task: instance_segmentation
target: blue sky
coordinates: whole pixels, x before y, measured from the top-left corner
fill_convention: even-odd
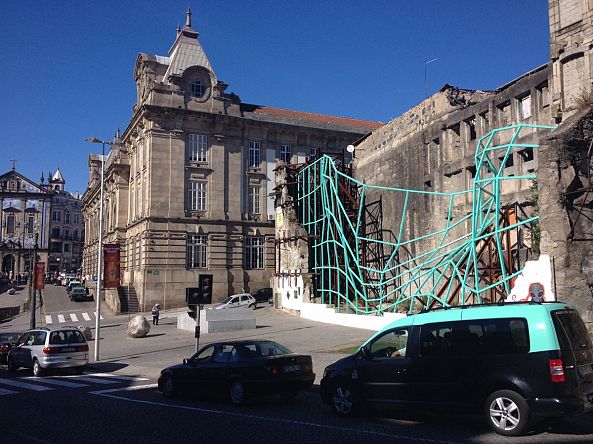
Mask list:
[[[388,122],[424,99],[424,61],[439,58],[428,66],[428,93],[433,93],[446,83],[469,89],[494,89],[549,60],[548,8],[546,0],[365,0],[226,0],[191,0],[193,25],[219,79],[229,84],[227,91],[237,93],[244,102],[305,111]],[[126,129],[135,100],[134,65],[138,52],[166,55],[174,39],[178,22],[184,25],[187,0],[156,1],[106,0],[91,2],[76,0],[47,1],[1,0],[0,7],[1,98],[0,103],[0,174],[12,168],[9,159],[17,159],[17,170],[37,182],[41,172],[62,170],[68,191],[84,192],[88,179],[88,153],[100,151],[100,146],[82,141],[89,136],[110,140],[117,128]]]

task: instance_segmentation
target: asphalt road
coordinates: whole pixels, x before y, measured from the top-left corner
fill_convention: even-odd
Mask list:
[[[443,412],[389,412],[367,411],[364,417],[349,419],[337,418],[320,400],[317,388],[299,395],[296,400],[289,402],[274,398],[259,400],[243,408],[236,408],[223,399],[192,399],[166,400],[156,389],[156,379],[161,369],[191,355],[195,348],[194,334],[176,329],[176,318],[163,317],[146,338],[132,339],[126,336],[128,316],[114,316],[103,309],[100,362],[91,362],[84,376],[62,373],[34,379],[28,370],[22,369],[16,374],[8,373],[5,366],[0,367],[0,429],[0,443],[144,443],[195,442],[230,443],[290,443],[319,442],[362,443],[393,442],[427,443],[460,442],[478,443],[593,442],[593,414],[567,420],[550,428],[541,425],[528,436],[519,438],[503,438],[491,432],[480,415],[457,416]],[[318,383],[324,366],[344,355],[339,350],[366,338],[371,332],[311,322],[265,307],[256,311],[258,329],[202,335],[202,343],[231,338],[267,338],[277,340],[297,352],[312,354]],[[71,303],[63,288],[49,286],[45,292],[45,304],[37,319],[64,325],[94,325],[95,317],[89,322],[72,322],[71,313],[83,321],[83,312],[92,317],[95,303]],[[27,316],[0,325],[0,330],[27,329],[29,320]],[[90,341],[91,357],[94,344]]]

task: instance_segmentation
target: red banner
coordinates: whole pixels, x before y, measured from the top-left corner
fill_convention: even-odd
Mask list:
[[[45,276],[45,263],[43,262],[37,262],[35,266],[35,289],[44,289]]]
[[[104,244],[104,268],[103,273],[104,279],[103,288],[117,288],[120,284],[120,244]]]

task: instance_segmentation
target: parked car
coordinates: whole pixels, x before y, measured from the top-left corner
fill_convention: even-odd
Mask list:
[[[45,327],[30,330],[21,335],[9,352],[7,358],[9,371],[15,372],[20,367],[32,368],[34,376],[41,376],[47,369],[62,368],[73,368],[77,373],[81,373],[88,362],[88,344],[84,336],[76,327],[55,327],[49,328]]]
[[[82,286],[82,282],[80,280],[76,279],[70,279],[66,287],[66,288],[67,293],[71,293],[70,292],[73,287],[80,287]]]
[[[7,362],[8,351],[21,335],[23,333],[17,332],[0,332],[0,364],[6,364]]]
[[[267,303],[271,304],[273,301],[273,292],[272,288],[267,287],[269,288],[262,288],[256,291],[253,295],[253,296],[257,303]]]
[[[88,290],[84,287],[80,286],[76,286],[71,288],[69,295],[71,300],[76,302],[83,301],[92,301],[93,297],[88,294]]]
[[[224,309],[240,307],[247,307],[253,309],[257,308],[257,303],[255,299],[249,293],[238,294],[232,295],[214,307],[216,309]]]
[[[226,394],[234,405],[241,405],[253,397],[266,394],[279,394],[287,399],[295,397],[300,391],[311,387],[315,378],[312,368],[311,356],[292,353],[289,349],[273,341],[263,340],[242,340],[216,343],[205,346],[190,358],[184,359],[182,364],[176,365],[163,369],[158,380],[158,388],[167,398],[193,392],[199,394]]]
[[[593,347],[581,317],[572,305],[557,302],[545,303],[518,303],[470,306],[431,311],[397,320],[370,338],[351,356],[342,359],[327,367],[320,385],[321,398],[341,416],[351,415],[364,406],[438,406],[442,409],[457,407],[482,410],[491,428],[500,435],[517,436],[527,431],[532,420],[539,418],[556,418],[580,413],[593,409]]]

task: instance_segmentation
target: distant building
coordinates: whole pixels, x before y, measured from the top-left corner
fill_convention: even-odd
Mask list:
[[[35,241],[37,235],[38,260],[47,263],[49,239],[49,223],[53,193],[45,188],[22,175],[13,166],[12,170],[0,175],[0,271],[12,278],[18,274],[25,274],[33,269]]]
[[[381,124],[375,122],[314,114],[243,103],[236,94],[226,92],[228,85],[218,79],[191,25],[191,13],[188,9],[185,27],[177,30],[177,37],[167,56],[141,54],[137,57],[134,73],[137,89],[137,98],[132,119],[122,135],[116,137],[106,159],[104,196],[104,243],[120,243],[122,279],[125,288],[133,288],[144,311],[158,301],[165,308],[185,305],[186,289],[197,287],[200,275],[213,275],[213,300],[221,300],[231,293],[270,286],[275,267],[274,240],[274,168],[281,162],[299,163],[323,153],[344,154],[345,147]],[[99,223],[101,157],[93,154],[89,157],[90,179],[83,201],[86,229],[84,274],[96,274]],[[107,291],[105,300],[116,311],[125,311],[128,301],[115,292]]]
[[[65,181],[59,169],[52,176],[50,172],[47,188],[53,192],[50,226],[50,242],[49,246],[48,271],[55,272],[77,272],[81,269],[84,241],[84,221],[82,213],[82,202],[79,197],[65,191]]]

